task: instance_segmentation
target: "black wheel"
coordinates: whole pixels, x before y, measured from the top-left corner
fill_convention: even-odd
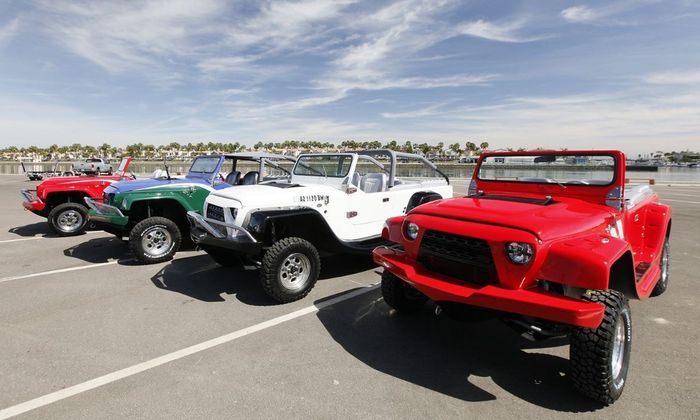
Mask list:
[[[107,175],[112,176],[113,174],[113,168],[111,167],[110,166],[107,172]]]
[[[233,252],[221,248],[205,246],[202,246],[201,249],[207,253],[216,263],[225,267],[234,267],[241,266],[241,261],[239,257]]]
[[[172,259],[173,255],[179,250],[181,242],[181,233],[177,225],[169,219],[162,217],[150,217],[136,224],[129,234],[129,245],[131,250],[138,260],[146,264],[158,263]]]
[[[610,404],[617,400],[622,393],[625,384],[629,366],[631,343],[631,317],[628,301],[621,292],[611,290],[607,291],[589,290],[584,294],[583,299],[593,302],[603,304],[605,308],[604,318],[599,327],[595,329],[583,328],[576,328],[572,331],[570,343],[570,372],[574,387],[583,394],[606,405]]]
[[[664,293],[668,286],[670,263],[670,245],[669,238],[666,238],[664,242],[662,253],[660,261],[660,271],[661,269],[660,277],[657,283],[651,293],[652,297],[658,296]]]
[[[409,313],[418,311],[422,308],[427,300],[427,297],[405,282],[385,269],[381,278],[381,288],[383,298],[386,304],[397,311]]]
[[[321,265],[319,254],[315,247],[306,240],[295,237],[289,237],[281,240],[272,245],[264,254],[260,271],[260,281],[265,292],[274,299],[281,303],[296,301],[306,296],[314,286],[319,276]]]
[[[77,203],[64,203],[55,207],[49,212],[48,219],[49,227],[56,233],[61,236],[73,236],[84,233],[88,219],[88,210],[84,205]]]

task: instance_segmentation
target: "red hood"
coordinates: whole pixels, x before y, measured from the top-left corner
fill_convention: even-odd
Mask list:
[[[64,184],[75,184],[76,182],[115,181],[119,181],[122,177],[114,175],[108,176],[103,176],[60,176],[46,179],[39,185],[44,186],[54,186]]]
[[[608,225],[612,215],[607,207],[576,199],[559,197],[554,199],[551,204],[536,204],[524,202],[505,201],[491,198],[477,197],[461,197],[432,202],[421,206],[410,212],[421,214],[465,220],[515,228],[531,232],[543,240],[549,240],[559,237],[566,236]]]

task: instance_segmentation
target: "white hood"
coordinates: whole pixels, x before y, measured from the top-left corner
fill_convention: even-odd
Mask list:
[[[323,201],[323,196],[328,196],[342,193],[335,188],[322,185],[281,187],[271,185],[260,184],[256,185],[250,185],[227,188],[213,192],[206,201],[221,202],[220,198],[238,201],[243,207],[264,208],[268,208],[282,206],[292,206],[312,202]]]

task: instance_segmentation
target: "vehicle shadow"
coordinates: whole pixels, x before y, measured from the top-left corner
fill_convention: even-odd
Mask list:
[[[117,259],[118,263],[124,265],[136,265],[136,262],[129,250],[127,243],[116,237],[105,237],[93,238],[70,247],[63,251],[64,255],[69,257],[76,258],[91,263],[103,263]]]
[[[50,230],[46,221],[42,221],[22,226],[11,228],[7,232],[23,237],[33,237],[37,236],[50,237],[59,237]]]
[[[496,396],[476,385],[480,380],[474,377],[487,377],[504,390],[525,401],[548,409],[565,412],[585,412],[600,409],[602,405],[579,395],[572,388],[567,378],[568,360],[559,356],[537,353],[536,349],[550,346],[547,341],[533,343],[526,340],[496,319],[472,323],[456,322],[444,315],[437,317],[430,312],[435,308],[430,305],[418,313],[409,315],[399,314],[389,308],[381,298],[381,293],[378,289],[361,296],[320,310],[316,315],[334,340],[353,356],[374,369],[425,388],[465,401],[474,402],[495,400]]]
[[[224,301],[223,295],[231,295],[243,303],[255,306],[269,306],[280,304],[265,294],[260,285],[258,270],[235,267],[223,267],[216,263],[208,255],[197,255],[197,256],[175,259],[165,266],[150,279],[156,287],[185,295],[206,302]],[[322,258],[322,269],[319,277],[319,281],[348,275],[371,268],[373,264],[371,258],[363,256],[349,256],[345,255]]]
[[[337,254],[321,258],[321,271],[319,276],[319,280],[323,280],[350,275],[376,267],[376,265],[373,261],[371,256],[366,255],[346,254]]]
[[[49,238],[60,238],[60,236],[53,232],[49,227],[46,221],[43,221],[21,226],[8,229],[8,233],[11,233],[23,237],[32,237],[39,236]],[[89,223],[86,230],[90,231],[97,230],[91,225]],[[81,236],[86,233],[82,233],[75,236]]]
[[[260,286],[256,270],[246,270],[242,268],[223,267],[216,263],[207,255],[199,255],[190,257],[174,259],[150,278],[154,285],[161,289],[179,293],[206,302],[219,302],[225,300],[223,295],[232,295],[242,302],[253,306],[267,306],[277,304],[272,299],[265,295]]]

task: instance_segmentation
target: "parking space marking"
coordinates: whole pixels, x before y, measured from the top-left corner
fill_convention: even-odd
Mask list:
[[[42,235],[40,236],[35,236],[27,238],[20,238],[14,239],[0,240],[0,244],[7,243],[11,243],[15,242],[32,240],[43,239],[58,239],[58,237],[47,237]],[[104,233],[101,231],[86,231],[85,234]]]
[[[18,280],[42,276],[62,273],[100,267],[108,265],[113,265],[119,263],[118,259],[102,263],[97,263],[86,265],[53,270],[23,275],[0,278],[0,283],[8,282]]]
[[[694,204],[700,204],[700,202],[696,201],[679,200],[675,199],[662,198],[661,202],[665,201],[676,202]]]
[[[372,284],[301,309],[221,336],[132,366],[65,388],[7,408],[0,410],[0,420],[7,419],[53,403],[129,377],[160,366],[238,339],[246,336],[321,310],[325,308],[361,295],[377,289],[378,284]]]

